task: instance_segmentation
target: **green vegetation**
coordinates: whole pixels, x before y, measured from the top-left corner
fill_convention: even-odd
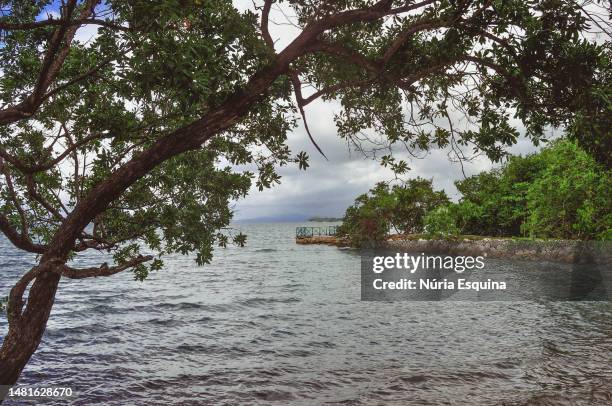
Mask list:
[[[575,0],[423,0],[256,1],[250,9],[237,8],[231,0],[31,0],[3,0],[0,21],[0,230],[16,248],[36,255],[37,263],[16,281],[9,295],[9,328],[0,348],[0,385],[13,385],[41,341],[61,278],[94,278],[131,270],[139,281],[162,268],[165,254],[191,254],[199,265],[211,260],[214,246],[245,243],[244,235],[227,236],[223,231],[232,218],[232,203],[246,194],[254,183],[260,190],[280,183],[279,167],[290,164],[307,169],[308,154],[290,150],[287,139],[301,119],[314,148],[319,150],[306,122],[311,103],[319,99],[337,102],[334,119],[339,137],[359,151],[374,154],[397,173],[407,172],[407,163],[379,154],[396,146],[414,153],[440,147],[468,146],[498,162],[520,134],[515,125],[520,122],[527,138],[536,144],[545,139],[548,126],[564,126],[604,163],[609,151],[610,41],[590,34],[600,23]],[[422,207],[394,205],[389,220],[370,217],[374,231],[381,220],[409,233],[422,227]],[[72,268],[68,262],[92,250],[106,252],[113,260],[95,267]],[[291,38],[278,38],[269,10],[280,6],[292,29]],[[586,235],[602,228],[586,220],[599,209],[595,201],[577,214],[579,233]],[[545,210],[534,210],[533,226],[552,228]],[[408,196],[407,201],[428,200],[431,196]],[[367,133],[379,134],[381,139],[367,140]],[[404,209],[401,219],[391,215]]]
[[[463,196],[459,203],[447,206],[455,219],[454,225],[460,233],[510,237],[517,236],[536,238],[581,239],[609,239],[612,226],[612,172],[599,164],[573,141],[564,140],[553,143],[539,153],[521,157],[512,157],[499,169],[482,173],[455,183]]]
[[[340,229],[356,246],[385,239],[390,228],[394,227],[399,233],[424,233],[430,238],[453,238],[464,234],[485,236],[599,240],[612,240],[612,172],[597,162],[573,141],[560,139],[537,153],[525,156],[512,156],[500,168],[484,172],[455,183],[462,196],[458,203],[449,203],[443,192],[433,192],[431,182],[417,179],[390,190],[385,184],[379,185],[368,193],[357,198],[355,204],[347,209],[343,225]]]
[[[451,238],[458,235],[460,230],[456,225],[455,216],[448,205],[444,205],[436,208],[425,215],[424,220],[425,227],[427,234],[426,234],[428,238]]]
[[[360,246],[372,244],[385,239],[391,227],[400,233],[415,233],[422,230],[424,217],[427,212],[450,201],[443,191],[433,191],[431,180],[418,178],[409,180],[405,183],[391,187],[384,183],[379,183],[367,193],[360,196],[356,199],[354,204],[347,209],[342,224],[337,231],[338,235],[343,235],[348,237],[353,245]]]

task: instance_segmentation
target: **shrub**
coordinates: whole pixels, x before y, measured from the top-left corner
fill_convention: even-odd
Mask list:
[[[454,238],[458,235],[460,231],[456,224],[456,218],[450,206],[441,206],[429,212],[424,218],[425,232],[430,238],[442,238],[446,239],[450,238]]]
[[[598,163],[574,142],[567,140],[557,140],[538,153],[522,157],[512,157],[500,168],[481,173],[456,183],[457,188],[463,196],[459,204],[449,206],[462,233],[470,234],[500,236],[524,236],[546,238],[591,239],[609,239],[612,226],[612,176],[610,171]]]
[[[367,193],[359,196],[355,201],[355,203],[346,210],[341,226],[337,229],[337,234],[348,238],[352,245],[359,247],[376,245],[385,239],[389,231],[391,211],[393,206],[393,200],[389,193],[389,189],[386,184],[381,183]]]
[[[432,181],[420,178],[416,178],[390,188],[385,182],[377,185],[367,193],[360,196],[356,199],[354,204],[347,209],[342,224],[338,230],[338,234],[347,237],[353,246],[359,247],[376,245],[387,238],[391,226],[399,233],[414,233],[423,231],[423,218],[427,212],[442,204],[448,203],[448,198],[443,191],[433,191]]]
[[[433,190],[432,180],[420,178],[408,180],[405,184],[393,187],[392,194],[394,201],[394,205],[391,214],[391,225],[395,228],[397,232],[406,234],[411,233],[418,233],[423,231],[423,220],[426,213],[441,205],[448,204],[449,200],[444,191],[437,191]]]
[[[589,239],[609,239],[609,231],[612,226],[612,175],[573,142],[558,142],[552,147],[541,152],[547,166],[529,187],[527,195],[527,203],[529,215],[523,226],[524,231],[531,237]]]

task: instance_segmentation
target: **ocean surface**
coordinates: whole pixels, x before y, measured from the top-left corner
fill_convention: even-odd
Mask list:
[[[177,255],[166,258],[166,267],[143,282],[134,281],[130,273],[88,280],[62,280],[43,342],[23,373],[19,385],[72,387],[76,395],[71,399],[45,403],[85,405],[249,404],[344,405],[612,405],[612,305],[608,302],[361,302],[359,251],[319,245],[305,246],[294,244],[295,227],[302,224],[246,224],[237,226],[248,235],[247,246],[216,250],[213,263],[197,268],[192,258]],[[0,242],[0,295],[4,295],[34,260],[11,248],[3,238]],[[494,261],[490,264],[509,274],[524,271],[524,262]],[[84,259],[80,265],[99,265],[101,259],[93,255]],[[0,318],[0,337],[7,332],[4,314]]]

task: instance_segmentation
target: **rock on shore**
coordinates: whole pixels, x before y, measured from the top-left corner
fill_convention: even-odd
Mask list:
[[[438,254],[484,256],[495,258],[504,258],[520,260],[547,261],[570,263],[595,263],[612,264],[612,244],[608,242],[580,241],[572,240],[518,240],[506,238],[457,239],[453,240],[416,238],[412,236],[405,237],[398,235],[394,235],[381,244],[380,248],[402,251],[408,251]],[[344,247],[350,246],[349,241],[335,236],[315,236],[311,237],[296,238],[296,244],[323,244]]]

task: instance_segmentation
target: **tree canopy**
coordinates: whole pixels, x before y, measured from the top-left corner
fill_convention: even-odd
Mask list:
[[[509,156],[502,166],[454,182],[461,196],[457,203],[450,202],[444,191],[434,191],[431,180],[416,178],[391,187],[385,183],[379,183],[367,193],[357,197],[354,204],[348,207],[338,232],[356,246],[376,245],[388,238],[391,230],[401,234],[425,234],[431,238],[456,238],[461,235],[596,240],[612,240],[612,171],[599,163],[574,141],[560,138],[537,153],[520,156]]]
[[[414,155],[433,147],[446,147],[462,158],[465,150],[485,153],[497,161],[518,138],[520,122],[533,143],[541,142],[549,126],[567,126],[595,157],[609,164],[610,54],[609,27],[605,1],[526,0],[261,0],[244,12],[228,0],[31,0],[1,0],[0,5],[0,230],[17,248],[40,255],[38,266],[25,273],[9,295],[11,327],[0,354],[0,384],[17,379],[24,357],[7,356],[12,351],[33,352],[42,334],[60,276],[75,278],[107,275],[133,268],[140,279],[163,263],[139,252],[144,249],[160,256],[168,252],[195,253],[199,263],[209,261],[213,244],[227,244],[227,236],[219,232],[231,219],[230,201],[245,195],[252,180],[262,189],[280,181],[276,167],[292,163],[307,168],[307,154],[290,152],[285,141],[300,117],[307,119],[307,106],[316,99],[337,100],[343,108],[335,117],[338,134],[359,150],[377,152],[401,145]],[[270,15],[272,7],[284,8],[298,34],[284,47],[275,46]],[[117,264],[88,269],[72,269],[65,261],[88,249],[111,251]],[[408,171],[408,164],[388,154],[380,159],[399,173]],[[385,142],[372,150],[365,147],[364,134],[381,134]],[[98,30],[90,40],[77,39],[82,27]],[[255,168],[252,172],[233,169],[246,163]],[[23,296],[31,283],[26,309]]]
[[[359,246],[374,244],[386,238],[391,229],[402,234],[419,233],[423,231],[423,219],[428,212],[442,205],[448,204],[449,200],[444,191],[434,191],[431,180],[420,178],[414,178],[391,187],[385,183],[379,183],[367,193],[356,198],[354,204],[347,209],[338,232],[349,239],[352,245]]]
[[[587,153],[574,142],[567,140],[558,140],[538,153],[525,156],[513,156],[500,168],[483,172],[455,183],[462,196],[460,201],[446,206],[429,214],[424,221],[428,232],[448,237],[461,233],[466,234],[490,236],[598,240],[612,240],[612,171],[599,164]]]

